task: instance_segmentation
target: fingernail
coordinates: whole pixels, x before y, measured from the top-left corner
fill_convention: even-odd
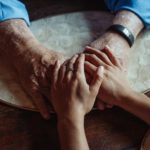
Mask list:
[[[91,49],[91,47],[89,46],[87,46],[84,48]]]
[[[102,79],[104,75],[104,67],[103,66],[99,66],[98,69],[98,74]]]
[[[105,49],[109,49],[111,48],[107,45],[103,48]]]

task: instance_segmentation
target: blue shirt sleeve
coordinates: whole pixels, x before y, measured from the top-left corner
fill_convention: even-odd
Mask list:
[[[137,15],[142,21],[143,22],[145,27],[148,28],[150,27],[150,1],[148,0],[105,0],[105,2],[108,8],[109,9],[113,12],[116,12],[120,10],[127,10],[131,11]]]
[[[25,20],[25,21],[27,24],[28,25],[30,24],[29,17],[26,9],[24,4],[19,0],[0,0],[0,22],[11,19],[21,19]]]

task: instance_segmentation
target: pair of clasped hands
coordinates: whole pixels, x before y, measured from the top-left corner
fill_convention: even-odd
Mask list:
[[[122,97],[130,90],[126,76],[118,59],[114,55],[108,46],[101,50],[102,51],[87,46],[84,53],[74,55],[70,60],[68,60],[62,64],[58,61],[56,62],[54,67],[53,74],[51,92],[51,101],[58,118],[67,118],[71,119],[79,117],[84,118],[85,114],[91,111],[95,103],[100,110],[106,109],[104,107],[110,108],[114,106],[118,106]]]

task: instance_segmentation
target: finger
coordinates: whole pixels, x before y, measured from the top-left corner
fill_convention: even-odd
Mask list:
[[[50,113],[46,104],[44,101],[44,100],[42,96],[39,92],[34,92],[34,94],[33,92],[31,96],[34,101],[34,102],[36,106],[40,112],[43,118],[45,119],[49,119],[50,117]]]
[[[102,51],[107,54],[107,55],[111,61],[113,65],[114,64],[116,66],[121,67],[121,62],[120,64],[119,59],[117,59],[115,55],[113,53],[111,49],[107,46],[106,45]]]
[[[85,52],[90,54],[94,54],[101,60],[106,64],[108,65],[112,65],[112,63],[109,58],[105,53],[100,50],[87,46],[86,45]]]
[[[60,67],[59,74],[59,83],[60,83],[64,82],[64,78],[66,73],[66,65],[64,64]]]
[[[84,79],[86,79],[85,76],[84,69],[84,65],[85,55],[84,54],[80,54],[80,55],[75,63],[75,69],[76,71],[75,76],[77,77],[78,76],[79,78],[80,74]]]
[[[97,108],[100,110],[104,110],[106,108],[106,104],[100,100],[99,99],[96,103]]]
[[[72,70],[76,69],[74,67],[74,65],[78,57],[78,55],[74,55],[70,60],[67,67],[72,69]],[[75,71],[68,71],[67,74],[66,78],[67,76],[67,80],[69,80],[70,81],[74,72]]]
[[[89,62],[85,61],[84,66],[85,64],[85,71],[91,76],[93,76],[93,73],[96,71],[97,67],[96,67],[92,64]]]
[[[95,92],[96,96],[98,93],[103,80],[104,74],[104,68],[105,67],[101,66],[99,67],[98,67],[94,75],[93,81],[92,81],[90,86],[90,90]]]
[[[60,62],[58,61],[56,61],[54,68],[54,70],[52,74],[52,79],[51,77],[52,81],[51,82],[53,86],[56,85],[58,78],[58,74],[60,66]]]
[[[85,60],[88,61],[94,65],[98,67],[99,66],[103,66],[105,67],[109,66],[98,57],[94,54],[85,54]]]

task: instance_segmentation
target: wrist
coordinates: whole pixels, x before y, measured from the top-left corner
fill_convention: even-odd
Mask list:
[[[83,127],[84,127],[84,116],[80,116],[74,115],[76,116],[67,117],[69,116],[65,117],[67,116],[63,117],[65,116],[59,116],[57,117],[58,121],[58,127],[72,128],[76,128],[74,129],[78,128],[76,129]]]
[[[106,31],[102,36],[93,42],[92,41],[91,46],[95,48],[100,50],[104,48],[106,45],[109,46],[109,47],[114,53],[116,55],[119,57],[123,55],[121,53],[125,51],[130,48],[128,43],[127,43],[126,39],[124,39],[121,35],[116,32],[112,31]]]
[[[91,47],[93,47],[97,49],[101,50],[106,46],[108,46],[117,59],[118,59],[123,67],[123,68],[125,71],[128,65],[129,52],[130,48],[130,47],[128,43],[121,35],[116,32],[110,31],[106,31],[100,38],[91,43]]]
[[[129,101],[133,99],[133,97],[137,96],[138,93],[137,92],[132,90],[133,89],[126,89],[126,91],[125,89],[123,93],[120,97],[117,105],[118,106],[122,108],[125,108],[126,106],[129,102]]]
[[[69,121],[72,122],[83,122],[84,120],[85,113],[80,109],[75,108],[71,107],[73,108],[67,109],[67,111],[59,112],[57,114],[58,121],[59,120],[63,122],[65,120],[69,122]]]
[[[124,38],[128,43],[131,48],[134,43],[134,39],[135,40],[134,36],[130,30],[124,26],[123,26],[119,24],[115,24],[111,26],[106,30],[111,31],[112,31],[116,32]]]
[[[115,55],[122,60],[123,60],[124,65],[126,66],[127,62],[128,54],[129,56],[128,49],[130,49],[129,45],[125,38],[117,33],[117,32],[110,31],[106,31],[100,38],[91,43],[91,46],[95,48],[100,50],[104,48],[107,44],[108,45]],[[113,20],[112,25],[117,24],[119,24],[123,26],[128,28],[135,38],[143,28],[144,27],[142,22],[140,18],[136,15],[130,11],[124,10],[122,10],[117,13]]]
[[[57,125],[58,127],[59,138],[60,138],[61,149],[65,150],[68,149],[89,149],[84,147],[88,147],[87,144],[86,138],[85,135],[84,125],[84,121],[83,117],[80,121],[78,118],[78,120],[62,118],[59,118],[58,121]],[[65,134],[65,139],[64,137]]]

